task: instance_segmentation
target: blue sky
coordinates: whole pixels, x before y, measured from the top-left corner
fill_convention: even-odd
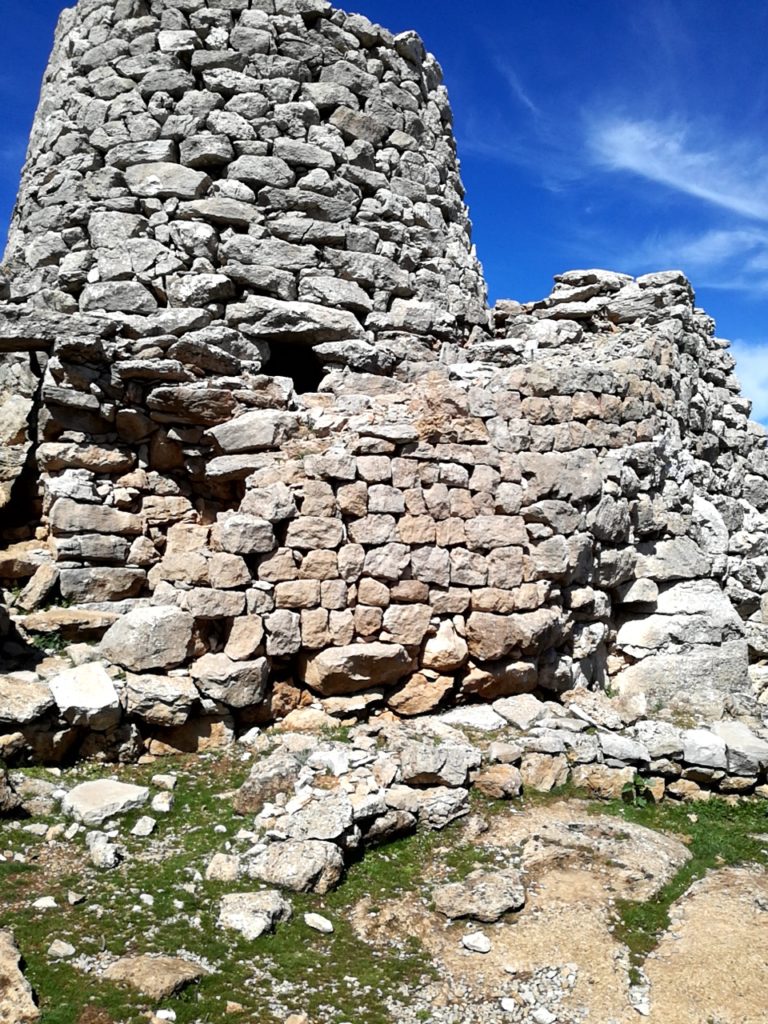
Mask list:
[[[415,27],[444,66],[453,104],[462,165],[478,248],[494,298],[536,299],[549,291],[553,274],[572,267],[599,266],[635,273],[681,267],[692,278],[699,302],[717,319],[719,334],[733,339],[745,392],[755,400],[755,415],[768,420],[768,63],[765,59],[768,15],[766,0],[575,0],[473,0],[355,0],[349,7],[396,31]],[[57,15],[65,0],[0,0],[0,225],[8,223],[29,128]]]

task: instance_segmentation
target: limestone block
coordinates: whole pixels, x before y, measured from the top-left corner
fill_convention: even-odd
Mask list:
[[[264,618],[264,622],[267,636],[266,653],[271,656],[283,656],[297,653],[301,646],[301,622],[299,614],[288,610],[280,609],[271,613]]]
[[[0,722],[4,725],[26,725],[43,716],[56,705],[48,683],[37,679],[33,674],[17,674],[11,675],[0,675]]]
[[[190,672],[199,690],[204,696],[233,708],[248,708],[260,703],[264,699],[269,671],[269,664],[266,658],[258,658],[252,661],[233,661],[224,653],[205,655],[192,664]]]
[[[420,645],[429,629],[432,613],[428,605],[411,604],[409,605],[390,605],[384,613],[383,624],[388,639],[395,643],[410,646]]]
[[[245,555],[264,554],[273,550],[276,543],[273,527],[271,523],[243,513],[223,514],[213,528],[212,541],[230,554]]]
[[[205,195],[212,181],[205,173],[175,163],[163,162],[152,162],[130,166],[125,173],[126,185],[133,194],[143,198],[150,198],[191,200]]]
[[[503,658],[516,650],[527,651],[541,650],[554,644],[563,630],[559,613],[552,609],[541,609],[534,612],[502,616],[479,612],[472,612],[467,621],[467,641],[471,655],[481,661],[494,661]]]
[[[66,498],[61,498],[54,504],[50,517],[51,527],[54,535],[71,534],[87,534],[94,533],[133,536],[143,532],[144,525],[142,517],[102,505],[81,504]]]
[[[453,623],[443,619],[435,635],[427,639],[421,657],[421,663],[423,667],[441,672],[449,672],[456,671],[464,665],[468,657],[468,647],[466,642],[457,632]]]
[[[99,825],[107,819],[141,807],[149,801],[149,790],[145,787],[118,782],[109,778],[78,784],[66,794],[62,803],[62,809],[65,814],[86,825]]]
[[[199,694],[190,680],[185,676],[137,675],[129,674],[126,679],[125,688],[126,712],[150,724],[165,727],[181,725],[187,721],[195,704],[199,699]]]
[[[59,584],[61,595],[65,600],[74,604],[89,602],[116,601],[137,596],[142,590],[147,578],[144,569],[127,569],[96,566],[92,566],[86,569],[59,569]]]
[[[181,592],[178,598],[179,607],[190,614],[195,619],[213,621],[224,618],[235,618],[244,613],[246,606],[246,598],[242,592],[222,590],[205,587],[199,587]]]
[[[301,674],[306,684],[324,696],[342,695],[396,682],[412,671],[415,666],[413,659],[401,644],[375,642],[336,647],[302,658]]]
[[[340,520],[327,517],[300,516],[290,522],[286,537],[286,545],[290,548],[297,548],[301,550],[314,550],[318,548],[329,549],[335,549],[340,546],[344,538],[344,526]]]
[[[299,419],[297,414],[266,409],[256,409],[212,428],[210,434],[225,453],[234,453],[265,450],[278,447],[299,430]]]
[[[119,619],[108,629],[101,642],[100,649],[102,655],[109,661],[133,672],[142,672],[154,669],[163,670],[177,666],[186,659],[192,636],[194,621],[192,616],[172,606],[161,606],[134,609]]]
[[[259,652],[264,638],[264,628],[263,619],[257,615],[247,615],[237,618],[233,623],[224,652],[231,659],[237,661],[247,661]]]
[[[50,690],[61,715],[72,725],[86,725],[90,728],[103,731],[118,723],[122,714],[121,704],[112,679],[105,670],[103,664],[95,662],[81,665],[58,674],[49,680]]]

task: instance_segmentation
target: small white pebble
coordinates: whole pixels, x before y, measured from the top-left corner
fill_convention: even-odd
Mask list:
[[[304,913],[304,921],[307,926],[316,931],[326,934],[333,933],[334,927],[330,920],[318,914],[312,913]]]
[[[485,954],[489,953],[491,949],[491,943],[489,938],[481,932],[478,932],[463,936],[461,941],[464,948],[470,951]]]
[[[47,896],[48,897],[43,897],[33,902],[32,907],[35,909],[45,910],[50,909],[54,909],[57,907],[57,903],[53,897]]]

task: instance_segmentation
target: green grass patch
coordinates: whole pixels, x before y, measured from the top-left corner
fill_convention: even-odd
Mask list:
[[[669,911],[673,903],[710,870],[726,866],[751,863],[768,865],[767,844],[754,836],[768,830],[768,809],[764,801],[746,800],[733,804],[718,797],[706,802],[683,804],[667,801],[659,805],[636,806],[617,801],[594,806],[595,813],[608,813],[654,830],[673,834],[684,838],[692,857],[651,901],[640,903],[627,900],[617,900],[617,936],[630,950],[633,966],[637,969],[657,944],[660,936],[670,925]]]

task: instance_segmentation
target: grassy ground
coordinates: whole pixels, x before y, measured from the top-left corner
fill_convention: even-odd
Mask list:
[[[162,1004],[174,1008],[179,1024],[256,1024],[281,1024],[289,1012],[303,1011],[324,1024],[358,1021],[364,1006],[366,1024],[393,1024],[384,996],[414,989],[434,976],[427,955],[415,940],[394,938],[389,946],[366,947],[350,925],[349,910],[367,896],[370,912],[401,893],[428,902],[431,885],[424,877],[438,864],[441,877],[457,880],[479,865],[492,866],[495,852],[464,840],[458,824],[443,832],[415,835],[370,852],[351,867],[343,886],[326,896],[290,894],[295,915],[273,935],[250,942],[217,927],[219,899],[224,893],[259,888],[254,882],[221,883],[202,880],[208,860],[232,842],[234,850],[248,848],[234,837],[251,822],[234,814],[227,794],[241,784],[251,765],[229,757],[177,759],[116,770],[123,780],[147,783],[156,772],[173,771],[179,776],[172,813],[158,816],[158,829],[150,839],[129,836],[139,811],[119,819],[119,838],[129,855],[115,871],[99,872],[89,864],[82,834],[68,843],[48,844],[8,822],[0,824],[0,849],[24,852],[27,863],[0,861],[0,925],[12,927],[27,963],[26,974],[40,998],[43,1024],[146,1024],[146,1011],[159,1008],[134,992],[103,982],[80,968],[96,964],[101,954],[158,953],[198,958],[213,972],[183,994]],[[617,932],[639,967],[667,925],[670,905],[710,868],[737,863],[768,863],[765,842],[755,837],[768,831],[768,808],[764,802],[745,801],[735,806],[715,798],[710,803],[640,807],[617,802],[593,804],[596,811],[684,837],[693,857],[651,903],[624,902],[618,906]],[[55,938],[71,941],[81,962],[50,960],[46,950]],[[329,937],[310,930],[302,919],[306,910],[331,918],[336,930]],[[68,773],[67,784],[109,774],[103,766],[83,766]],[[490,803],[473,793],[473,808],[486,816],[505,812],[506,804]],[[57,910],[31,910],[32,902],[42,896],[54,896]],[[73,908],[66,901],[70,889],[86,897]],[[243,1011],[226,1012],[227,1002],[241,1004]],[[529,801],[580,794],[568,791]],[[82,1015],[88,1007],[106,1016]],[[151,906],[141,900],[142,893],[152,896]]]

